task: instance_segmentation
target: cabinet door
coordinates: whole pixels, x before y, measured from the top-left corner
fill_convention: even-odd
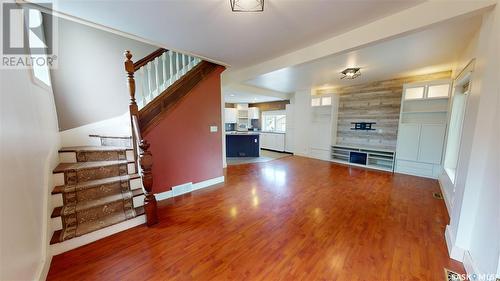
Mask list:
[[[442,154],[445,135],[446,125],[442,124],[422,124],[421,127],[420,140],[418,156],[418,161],[428,163],[437,164],[441,164]]]
[[[285,149],[285,135],[283,134],[275,134],[275,150],[280,151],[284,151]]]
[[[396,157],[397,159],[417,161],[419,149],[420,124],[400,124],[399,129],[398,135]]]
[[[261,132],[260,137],[261,148],[268,149],[270,149],[270,145],[269,134],[263,133],[262,134]]]

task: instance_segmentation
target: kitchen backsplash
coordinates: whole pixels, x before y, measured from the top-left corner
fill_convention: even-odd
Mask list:
[[[228,131],[234,131],[236,129],[235,126],[237,124],[233,123],[225,123],[225,130]]]

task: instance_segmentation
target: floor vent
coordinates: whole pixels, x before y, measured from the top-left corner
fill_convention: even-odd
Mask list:
[[[448,281],[460,281],[464,280],[461,275],[455,272],[445,268],[445,280]]]
[[[435,192],[434,191],[433,196],[435,199],[439,199],[442,200],[443,198],[442,194],[439,192]]]

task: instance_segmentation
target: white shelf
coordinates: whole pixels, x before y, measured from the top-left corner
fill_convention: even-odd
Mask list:
[[[360,167],[362,167],[379,170],[393,172],[395,152],[387,150],[380,150],[373,148],[366,148],[346,146],[339,146],[333,145],[331,148],[331,161],[344,164]],[[355,163],[350,162],[350,152],[354,152],[366,154],[366,165]]]

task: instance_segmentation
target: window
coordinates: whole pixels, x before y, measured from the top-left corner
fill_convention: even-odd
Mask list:
[[[47,54],[41,55],[37,54],[37,55],[32,54],[33,59],[32,70],[33,76],[35,80],[43,85],[50,87],[51,85],[50,72],[49,68],[47,64]],[[29,19],[30,25],[40,26],[41,30],[40,31],[41,35],[36,36],[29,32],[29,44],[30,48],[40,48],[43,44],[38,37],[46,37],[45,36],[43,26],[43,18],[41,12],[37,10],[31,9],[29,11]]]
[[[332,97],[330,96],[325,96],[321,97],[313,97],[311,100],[311,105],[312,107],[325,106],[331,106],[332,104]]]
[[[407,88],[405,91],[405,98],[406,100],[415,99],[423,99],[424,97],[424,87],[415,87],[413,88]]]
[[[465,78],[457,78],[455,84],[454,95],[452,100],[452,104],[450,118],[447,140],[446,147],[446,151],[444,165],[445,170],[453,184],[455,183],[456,175],[456,170],[458,162],[459,152],[462,134],[462,130],[470,84],[470,75],[466,75]]]
[[[448,97],[449,93],[449,88],[450,88],[449,84],[444,84],[440,85],[433,85],[428,87],[428,91],[427,96],[429,98],[444,98]]]
[[[263,131],[272,132],[285,132],[286,130],[286,118],[285,111],[266,111],[262,113]]]

